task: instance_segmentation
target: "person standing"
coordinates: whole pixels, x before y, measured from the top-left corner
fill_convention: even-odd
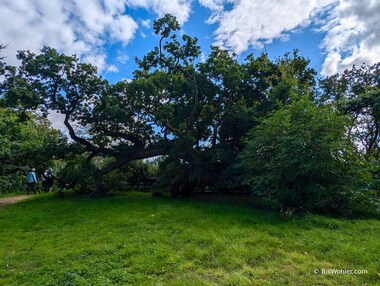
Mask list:
[[[55,175],[54,174],[54,170],[50,167],[45,174],[45,178],[46,182],[45,181],[47,191],[50,192],[52,191],[54,182]]]
[[[42,187],[45,192],[48,192],[47,184],[46,180],[47,172],[48,170],[46,169],[43,173],[42,171],[41,177]]]
[[[34,194],[36,194],[37,188],[36,189],[37,183],[37,179],[35,171],[35,168],[33,168],[28,172],[27,177],[27,185],[28,183],[27,194],[29,194],[31,190]],[[40,193],[39,189],[38,192]]]

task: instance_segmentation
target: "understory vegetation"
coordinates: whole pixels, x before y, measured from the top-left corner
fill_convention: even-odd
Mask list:
[[[287,218],[275,212],[252,208],[250,199],[227,195],[205,196],[188,199],[153,198],[148,194],[131,192],[119,194],[111,198],[95,199],[75,194],[66,194],[64,198],[54,194],[43,194],[0,210],[0,285],[7,285],[148,285],[376,285],[380,283],[378,259],[380,255],[380,222],[378,218],[364,217],[353,219],[345,219],[316,215],[298,216]],[[322,274],[322,269],[366,270],[368,274]]]

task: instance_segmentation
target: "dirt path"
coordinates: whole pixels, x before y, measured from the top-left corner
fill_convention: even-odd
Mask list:
[[[1,208],[7,205],[15,203],[24,199],[28,198],[31,195],[19,195],[21,196],[17,196],[5,198],[0,199],[0,208]]]

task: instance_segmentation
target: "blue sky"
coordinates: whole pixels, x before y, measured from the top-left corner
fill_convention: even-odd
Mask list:
[[[141,58],[157,44],[159,39],[153,32],[153,22],[158,16],[152,11],[148,11],[140,8],[128,11],[130,15],[136,19],[149,19],[150,23],[149,27],[140,26],[139,31],[131,43],[127,45],[118,43],[107,45],[107,54],[111,63],[117,67],[118,72],[111,72],[104,70],[101,74],[111,81],[118,81],[121,77],[132,78],[132,72],[138,67],[134,62],[134,56]],[[300,31],[293,32],[289,35],[289,39],[274,39],[272,44],[266,44],[262,47],[250,48],[238,54],[238,59],[242,61],[251,53],[257,56],[263,52],[267,52],[272,59],[283,55],[295,49],[299,49],[303,55],[311,60],[310,65],[315,68],[320,72],[324,57],[323,52],[319,45],[323,39],[325,32],[319,32],[312,30],[316,27],[310,26],[304,28]],[[198,42],[202,49],[203,56],[207,57],[211,50],[211,46],[215,44],[215,31],[218,27],[217,23],[210,24],[206,23],[212,13],[207,8],[203,7],[197,2],[193,2],[193,10],[188,19],[181,27],[182,32],[191,36],[198,38]],[[121,53],[129,59],[127,63],[118,62],[117,59]],[[228,8],[231,10],[231,4]]]
[[[239,60],[243,60],[250,52],[257,56],[266,49],[272,59],[298,47],[304,56],[310,58],[312,66],[323,76],[332,74],[362,63],[371,64],[380,61],[380,26],[377,19],[380,14],[380,0],[250,0],[55,0],[0,0],[0,43],[9,44],[5,54],[9,63],[16,64],[15,55],[17,50],[30,50],[37,52],[44,46],[50,46],[68,54],[76,54],[84,61],[98,66],[100,74],[112,82],[131,77],[135,68],[134,57],[141,57],[153,48],[159,40],[152,32],[153,21],[167,13],[175,14],[180,22],[182,31],[188,35],[198,37],[204,57],[208,55],[211,45],[217,45],[236,53]]]

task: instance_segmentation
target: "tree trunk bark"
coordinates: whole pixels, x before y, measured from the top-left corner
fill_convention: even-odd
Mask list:
[[[103,183],[103,175],[99,172],[95,172],[95,180],[96,192],[95,194],[93,193],[90,195],[98,195],[102,197],[106,197],[111,196],[111,193],[107,191],[107,190]]]
[[[171,185],[171,197],[175,198],[178,197],[178,196],[180,192],[180,186],[182,182],[186,179],[189,173],[189,171],[187,170],[183,170],[183,171],[176,175],[176,176],[173,181]]]

